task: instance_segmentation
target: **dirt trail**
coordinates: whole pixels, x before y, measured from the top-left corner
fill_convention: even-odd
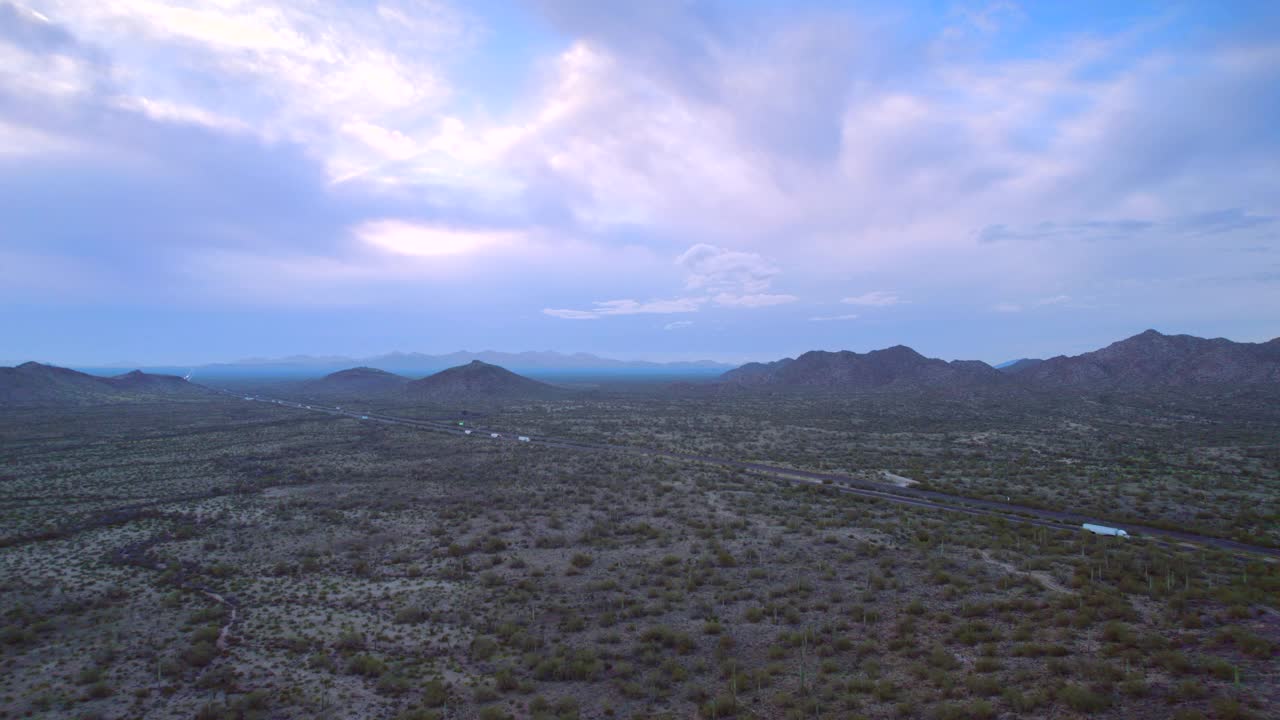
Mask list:
[[[224,652],[228,649],[230,633],[234,624],[238,618],[239,602],[214,591],[207,586],[188,583],[187,578],[194,570],[194,566],[181,564],[176,568],[178,575],[175,584],[186,589],[198,592],[229,609],[228,621],[222,626],[216,641],[217,650]],[[153,571],[162,572],[168,569],[165,564],[149,556],[149,552],[155,545],[174,539],[167,533],[161,533],[149,539],[127,545],[116,551],[114,559],[117,563],[142,567]]]
[[[1039,582],[1042,586],[1050,591],[1067,594],[1075,594],[1075,591],[1062,585],[1048,573],[1043,571],[1024,571],[1011,564],[997,560],[991,556],[990,551],[983,549],[981,553],[984,561],[1000,568],[1010,574],[1028,576]]]
[[[219,594],[203,589],[203,593],[208,597],[222,604],[230,610],[228,621],[221,629],[216,642],[216,646],[219,651],[226,652],[228,645],[228,639],[231,629],[237,618],[238,610],[237,606]]]

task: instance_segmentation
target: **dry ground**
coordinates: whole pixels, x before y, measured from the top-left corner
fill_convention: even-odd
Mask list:
[[[29,414],[0,428],[0,717],[153,718],[855,717],[1263,717],[1280,703],[1276,670],[1280,576],[1275,567],[1202,551],[1180,551],[887,505],[737,472],[666,461],[448,437],[234,400]]]

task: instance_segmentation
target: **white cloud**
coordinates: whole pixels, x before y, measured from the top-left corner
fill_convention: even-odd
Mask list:
[[[628,299],[595,302],[593,308],[588,310],[558,309],[543,309],[544,314],[564,319],[584,320],[595,319],[607,316],[644,314],[669,314],[695,312],[701,304],[705,303],[705,298],[677,298],[644,302]]]
[[[873,291],[861,295],[844,298],[840,301],[845,304],[874,307],[882,307],[896,305],[906,303],[895,293],[884,291]]]
[[[686,286],[691,289],[715,289],[734,288],[746,293],[758,293],[768,288],[776,275],[780,272],[778,268],[757,253],[734,251],[702,243],[692,246],[674,260],[687,274]]]
[[[364,8],[299,0],[267,0],[262,2],[179,0],[97,0],[90,2],[32,0],[48,17],[88,46],[110,49],[111,81],[125,100],[120,104],[158,119],[253,131],[269,139],[283,138],[308,145],[338,175],[394,158],[404,158],[420,149],[414,139],[431,133],[453,93],[446,65],[472,42],[475,31],[470,20],[444,2],[433,0],[380,0],[376,14]],[[40,73],[48,90],[67,92],[90,86],[83,70],[46,65]],[[69,54],[51,55],[65,65],[75,62]],[[1,69],[0,81],[13,86]],[[1,42],[0,59],[7,58]]]
[[[366,244],[391,253],[408,256],[431,257],[468,255],[520,246],[525,240],[520,233],[501,231],[492,231],[430,226],[398,220],[378,220],[364,223],[354,229],[354,234]]]
[[[116,102],[117,106],[129,110],[139,112],[155,120],[201,126],[231,132],[247,132],[251,130],[250,126],[237,118],[217,114],[197,106],[152,99],[144,96],[119,97]]]
[[[799,300],[795,295],[763,292],[768,289],[779,270],[759,254],[734,251],[706,244],[696,244],[679,255],[674,263],[686,273],[686,289],[704,291],[705,295],[644,303],[628,300],[597,302],[595,308],[589,310],[547,309],[543,313],[565,319],[595,319],[608,315],[634,314],[640,312],[693,312],[706,303],[728,308],[751,309],[791,303]]]
[[[854,320],[860,317],[856,314],[841,314],[843,315],[819,316],[815,316],[807,319],[811,322],[842,321]]]
[[[736,295],[728,293],[719,293],[712,298],[717,305],[728,307],[749,308],[756,308],[791,303],[798,300],[797,296],[786,294],[773,294],[761,293],[742,295]]]
[[[1020,303],[1008,302],[998,303],[991,308],[994,312],[1009,313],[1016,313],[1028,309],[1059,306],[1064,307],[1083,307],[1072,302],[1072,297],[1064,294],[1044,297]]]

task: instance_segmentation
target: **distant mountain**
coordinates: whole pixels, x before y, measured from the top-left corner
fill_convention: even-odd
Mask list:
[[[1187,335],[1166,335],[1150,330],[1098,350],[1071,357],[1061,356],[1046,360],[1022,359],[1002,364],[998,369],[977,361],[946,361],[924,357],[904,345],[865,353],[815,351],[769,363],[751,363],[722,374],[722,384],[747,387],[914,388],[975,388],[1044,389],[1067,388],[1086,390],[1144,389],[1209,384],[1248,384],[1280,383],[1280,337],[1264,343],[1240,343],[1220,338],[1205,339]]]
[[[562,353],[550,351],[530,351],[515,353],[492,351],[473,352],[461,351],[442,355],[429,355],[417,353],[392,353],[368,359],[368,365],[385,369],[434,367],[447,368],[460,366],[477,360],[487,364],[525,371],[533,370],[552,371],[630,370],[662,372],[667,371],[722,371],[733,367],[727,364],[710,361],[682,361],[661,363],[657,362],[616,360],[587,353]]]
[[[189,382],[183,378],[175,375],[145,373],[140,370],[135,370],[124,374],[100,379],[116,390],[127,393],[151,395],[178,395],[202,394],[206,393],[207,389]]]
[[[186,396],[208,395],[214,391],[189,382],[178,376],[152,374],[135,371],[112,377],[100,377],[65,368],[33,362],[28,362],[15,367],[0,367],[0,405],[30,405],[89,404],[181,395]]]
[[[763,384],[769,383],[776,372],[795,361],[791,358],[785,358],[767,363],[751,362],[724,373],[721,377],[722,381],[746,385]]]
[[[371,367],[358,367],[332,373],[321,378],[303,383],[299,388],[300,392],[307,395],[324,396],[367,396],[390,395],[402,392],[411,379]]]
[[[195,368],[195,376],[280,375],[315,376],[358,366],[368,367],[407,376],[420,375],[466,364],[475,360],[521,372],[539,374],[576,373],[715,374],[730,369],[732,365],[710,361],[687,361],[663,363],[643,361],[628,361],[605,358],[588,353],[530,352],[511,353],[492,351],[473,352],[461,351],[441,355],[395,352],[366,358],[293,356],[282,358],[252,358],[230,363],[209,364]]]
[[[524,377],[501,367],[475,360],[467,364],[447,369],[424,378],[407,383],[403,391],[410,399],[445,402],[460,401],[486,401],[552,399],[567,396],[569,391]]]
[[[1120,341],[1099,350],[1069,357],[1059,355],[1018,373],[1019,381],[1043,387],[1139,388],[1157,386],[1179,386],[1216,383],[1247,384],[1280,382],[1280,337],[1264,343],[1239,343],[1221,338],[1205,339],[1187,335],[1164,335],[1152,329]]]
[[[1035,367],[1044,362],[1043,360],[1031,358],[1023,358],[1016,360],[1010,361],[994,366],[997,370],[1010,374],[1020,373],[1031,368]]]
[[[863,354],[847,351],[813,351],[805,353],[793,360],[787,359],[765,364],[752,363],[721,375],[723,382],[751,386],[802,387],[824,387],[858,389],[893,387],[977,386],[1001,382],[1003,375],[987,364],[977,361],[946,361],[924,357],[912,349],[900,345]]]

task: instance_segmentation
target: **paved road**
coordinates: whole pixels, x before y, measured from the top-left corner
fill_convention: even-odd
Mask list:
[[[873,498],[904,505],[1006,519],[1010,521],[1057,529],[1078,529],[1081,524],[1088,522],[1120,527],[1133,536],[1141,536],[1169,545],[1188,544],[1211,547],[1243,555],[1280,559],[1280,549],[1264,547],[1222,538],[1211,537],[1185,531],[1124,523],[1118,524],[1102,519],[1071,512],[1036,508],[1009,503],[954,495],[938,491],[885,485],[842,475],[785,468],[759,463],[623,445],[585,442],[530,434],[528,443],[575,450],[616,452],[697,462],[760,472],[795,482],[823,486],[835,492]],[[405,418],[251,395],[242,396],[226,391],[221,392],[250,400],[375,422],[413,427],[423,430],[462,436],[470,429],[472,437],[493,440],[491,433],[497,433],[500,441],[518,442],[516,434],[473,426],[464,429],[453,423],[438,420]]]

